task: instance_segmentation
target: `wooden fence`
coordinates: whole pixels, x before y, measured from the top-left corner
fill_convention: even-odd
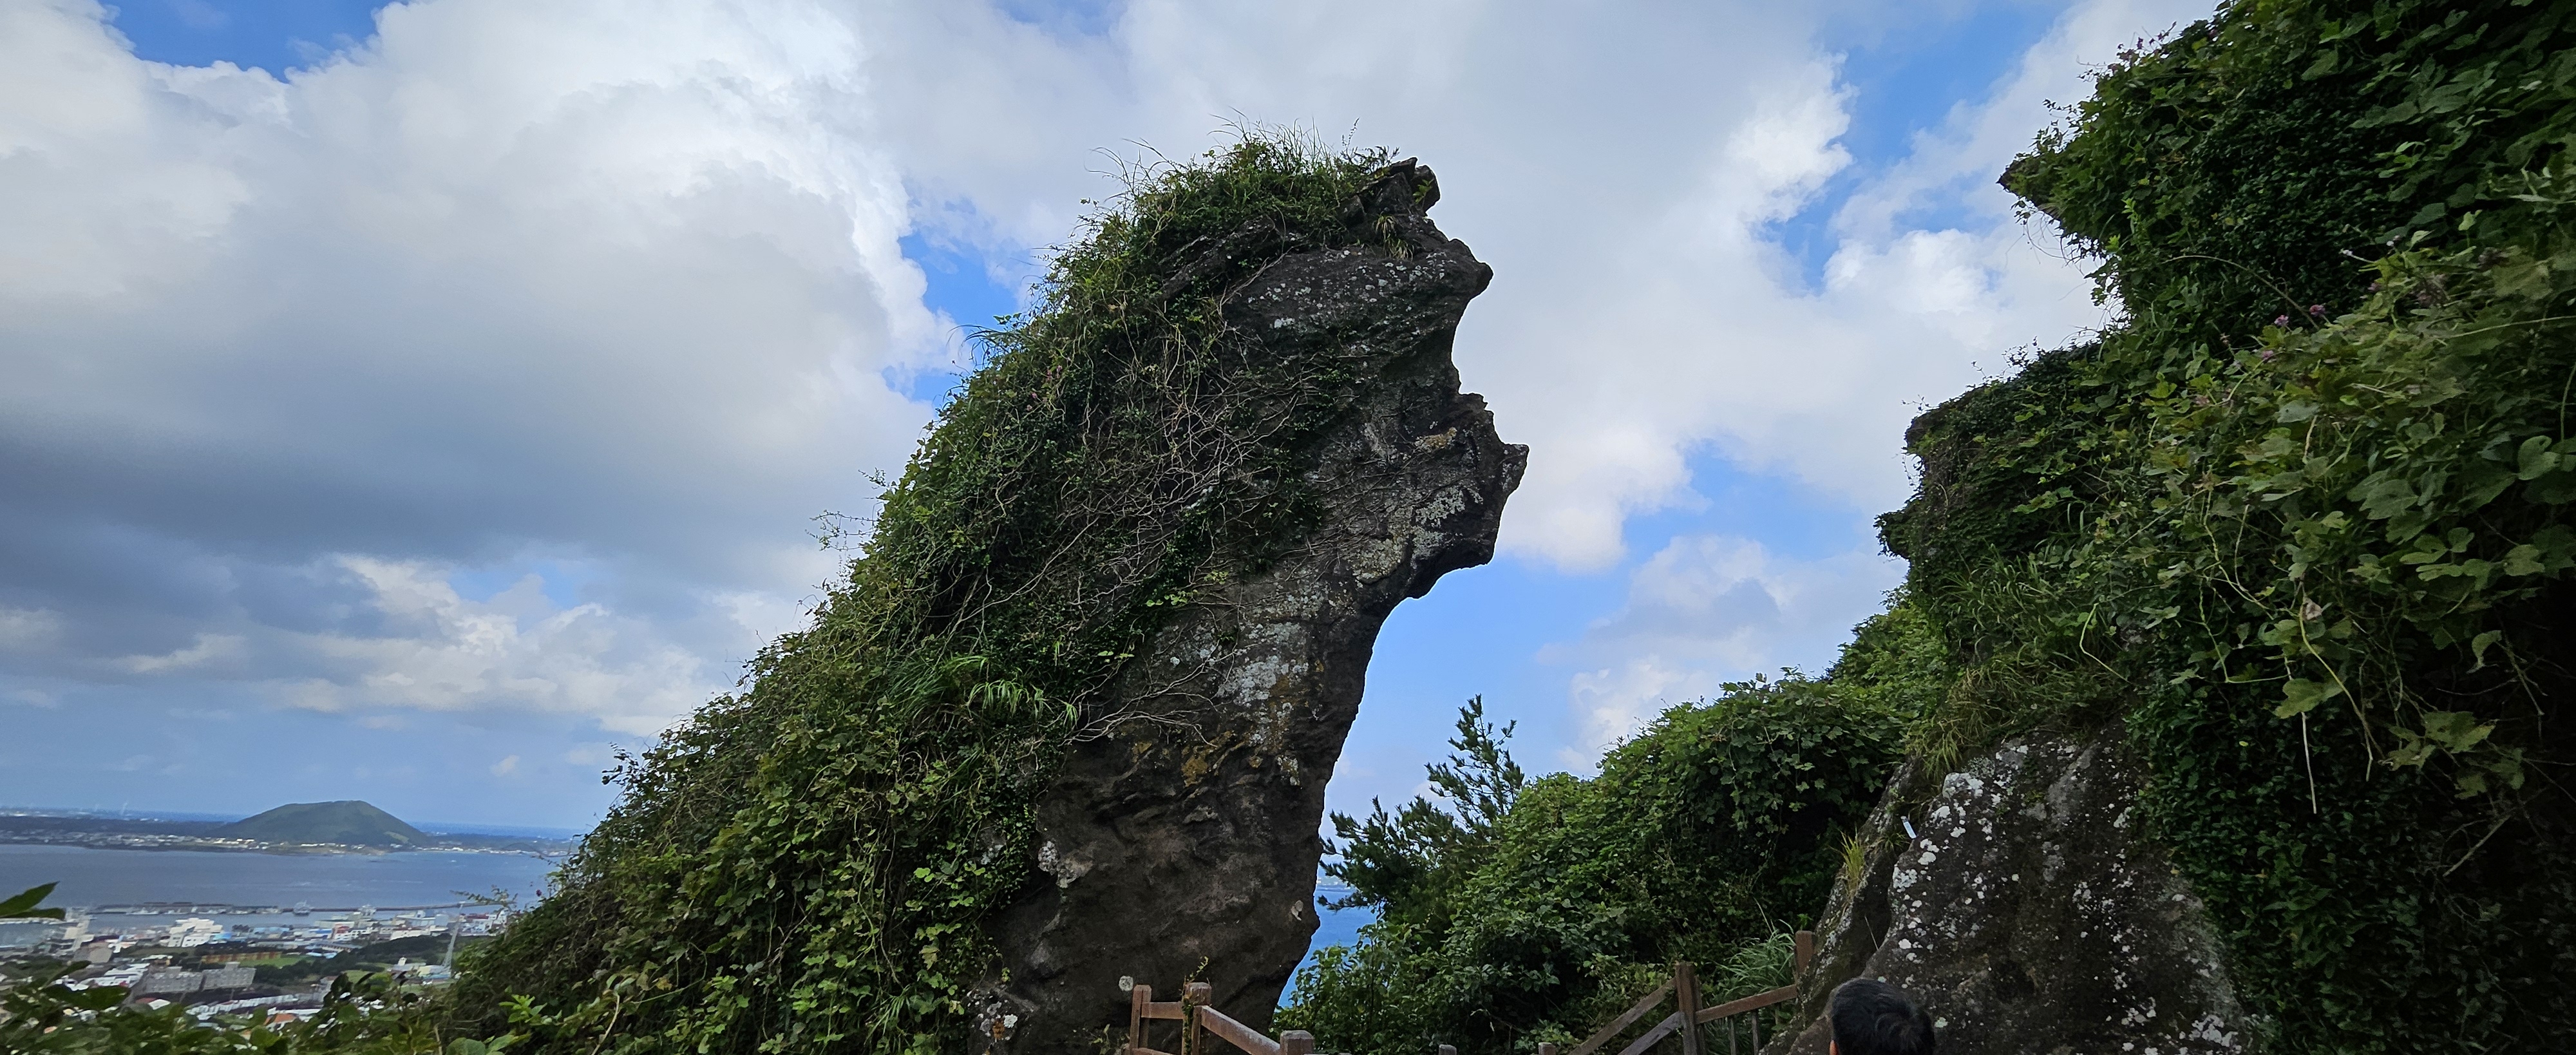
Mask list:
[[[1563,1055],[1593,1055],[1672,999],[1677,1008],[1619,1050],[1618,1055],[1641,1055],[1676,1033],[1681,1037],[1681,1055],[1710,1055],[1702,1027],[1722,1023],[1729,1055],[1740,1055],[1738,1017],[1750,1028],[1750,1046],[1757,1053],[1761,1045],[1758,1011],[1799,997],[1796,983],[1713,1006],[1703,1006],[1694,964],[1676,962],[1671,979]],[[1310,1034],[1292,1029],[1274,1040],[1209,1006],[1211,987],[1205,982],[1185,984],[1181,1001],[1157,1002],[1150,986],[1138,982],[1131,990],[1130,1026],[1125,1055],[1217,1055],[1208,1038],[1221,1039],[1247,1055],[1311,1055],[1315,1042]],[[1177,1051],[1161,1051],[1147,1046],[1149,1023],[1178,1022]],[[1794,974],[1803,974],[1816,953],[1814,932],[1800,931],[1794,935]],[[1541,1043],[1539,1055],[1559,1055],[1557,1044]],[[1457,1055],[1454,1046],[1438,1045],[1438,1055]]]
[[[1132,988],[1128,1055],[1211,1055],[1218,1050],[1209,1045],[1209,1038],[1220,1039],[1250,1055],[1310,1055],[1315,1042],[1308,1032],[1291,1030],[1274,1040],[1209,1006],[1211,989],[1208,983],[1196,982],[1185,984],[1181,1001],[1154,1002],[1152,987],[1139,983]],[[1145,1046],[1150,1022],[1169,1021],[1180,1023],[1176,1052],[1163,1052]]]
[[[1738,1055],[1739,1015],[1750,1028],[1750,1047],[1757,1052],[1761,1044],[1758,1010],[1796,999],[1800,995],[1796,983],[1710,1007],[1703,1006],[1694,965],[1680,961],[1667,982],[1564,1055],[1593,1055],[1672,998],[1678,1006],[1673,1012],[1619,1050],[1618,1055],[1641,1055],[1668,1037],[1680,1034],[1682,1055],[1706,1055],[1709,1050],[1701,1026],[1722,1023],[1729,1055]],[[1794,977],[1803,974],[1815,954],[1816,940],[1812,931],[1798,931],[1794,937]],[[1556,1044],[1540,1044],[1540,1055],[1558,1055]]]

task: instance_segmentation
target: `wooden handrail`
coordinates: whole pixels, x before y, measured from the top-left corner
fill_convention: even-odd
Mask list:
[[[1676,962],[1671,979],[1564,1055],[1592,1055],[1660,1006],[1667,997],[1677,997],[1678,1009],[1657,1021],[1655,1025],[1619,1050],[1618,1055],[1640,1055],[1676,1032],[1682,1034],[1682,1055],[1706,1055],[1705,1042],[1696,1027],[1770,1007],[1797,998],[1801,993],[1794,978],[1805,975],[1818,953],[1815,933],[1803,930],[1793,934],[1793,979],[1792,984],[1711,1007],[1699,1007],[1700,993],[1693,964]],[[1737,1050],[1732,1025],[1727,1029],[1729,1052]],[[1554,1044],[1541,1044],[1541,1055],[1558,1055]],[[1757,1018],[1752,1024],[1757,1049],[1760,1025]]]
[[[1208,1033],[1224,1040],[1250,1055],[1306,1055],[1313,1047],[1313,1037],[1303,1031],[1288,1031],[1276,1042],[1213,1008],[1198,1008],[1199,1027]]]
[[[1277,1055],[1279,1045],[1224,1014],[1212,1008],[1202,1008],[1198,1011],[1200,1028],[1252,1055]]]
[[[1622,1049],[1619,1055],[1639,1055],[1644,1052],[1679,1028],[1682,1022],[1682,1016],[1677,1012],[1660,1021],[1655,1026]]]
[[[1799,994],[1799,988],[1794,984],[1701,1010],[1697,1021],[1704,1023],[1752,1011],[1797,998]]]
[[[1590,1055],[1656,1007],[1673,991],[1674,985],[1668,981],[1581,1044],[1577,1045],[1568,1055]]]
[[[1707,1055],[1698,1027],[1794,1000],[1801,994],[1796,983],[1710,1007],[1702,1007],[1695,966],[1686,961],[1675,963],[1672,977],[1565,1055],[1592,1055],[1674,996],[1679,1007],[1621,1049],[1617,1055],[1641,1055],[1676,1031],[1683,1037],[1682,1055]],[[1286,1031],[1276,1041],[1208,1005],[1212,990],[1206,982],[1187,983],[1181,1001],[1157,1002],[1149,985],[1132,984],[1128,1055],[1168,1055],[1145,1046],[1145,1026],[1150,1021],[1174,1021],[1183,1024],[1179,1055],[1212,1055],[1198,1039],[1201,1033],[1224,1041],[1248,1055],[1311,1055],[1315,1041],[1306,1031]],[[1818,953],[1815,933],[1801,930],[1793,935],[1794,975],[1804,976]],[[1731,1023],[1726,1031],[1730,1055],[1738,1049]],[[1539,1055],[1559,1055],[1555,1043],[1542,1043]],[[1752,1022],[1755,1047],[1759,1049],[1759,1018]],[[1453,1055],[1455,1048],[1440,1044],[1440,1055]]]
[[[1310,1055],[1315,1044],[1312,1035],[1302,1030],[1286,1031],[1275,1041],[1208,1005],[1213,990],[1207,982],[1193,982],[1185,985],[1183,1001],[1154,1002],[1150,985],[1132,984],[1129,1042],[1125,1049],[1127,1055],[1171,1055],[1145,1046],[1145,1026],[1148,1021],[1176,1021],[1182,1024],[1179,1055],[1209,1055],[1198,1036],[1203,1032],[1230,1044],[1249,1055]]]

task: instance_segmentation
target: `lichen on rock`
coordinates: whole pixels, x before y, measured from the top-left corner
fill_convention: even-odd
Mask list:
[[[1903,767],[1861,836],[1867,849],[1861,868],[1838,887],[1822,918],[1821,953],[1803,978],[1799,1028],[1772,1045],[1774,1055],[1824,1055],[1830,1030],[1822,1018],[1832,988],[1851,977],[1874,977],[1901,987],[1932,1015],[1943,1052],[2110,1052],[2171,1054],[2244,1051],[2254,1034],[2231,986],[2221,943],[2200,902],[2139,826],[2135,806],[2141,775],[2116,729],[2092,736],[2037,734],[2010,741],[1935,780],[1918,761]]]

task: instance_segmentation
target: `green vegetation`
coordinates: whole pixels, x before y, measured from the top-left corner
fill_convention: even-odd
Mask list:
[[[1380,807],[1364,820],[1335,815],[1339,860],[1326,868],[1354,891],[1335,904],[1378,909],[1357,947],[1327,949],[1298,978],[1296,1002],[1282,1011],[1282,1027],[1311,1030],[1324,1050],[1426,1051],[1443,1042],[1473,1051],[1533,1050],[1538,1041],[1575,1041],[1660,982],[1676,958],[1703,964],[1713,1000],[1787,984],[1790,932],[1810,922],[1840,869],[1847,835],[1873,806],[1903,747],[1905,729],[1939,696],[1942,671],[1937,637],[1912,604],[1899,602],[1864,626],[1834,668],[1820,679],[1794,674],[1729,685],[1718,699],[1674,708],[1602,760],[1600,777],[1526,780],[1476,700],[1461,713],[1453,758],[1429,773],[1447,808],[1419,799],[1392,814]]]
[[[278,843],[326,843],[359,846],[405,847],[427,845],[431,838],[405,822],[368,803],[352,800],[284,805],[215,829],[216,836],[252,839]]]
[[[1299,484],[1314,438],[1346,416],[1357,394],[1336,379],[1358,363],[1242,357],[1223,338],[1219,294],[1282,248],[1389,244],[1378,218],[1354,203],[1387,155],[1331,152],[1290,136],[1256,133],[1192,163],[1145,167],[1054,261],[1034,310],[981,335],[987,360],[953,397],[883,506],[857,558],[805,628],[761,653],[744,692],[716,700],[618,773],[625,797],[561,872],[561,890],[464,963],[457,1003],[475,1029],[497,1033],[503,1000],[520,994],[516,1022],[544,1044],[587,1052],[940,1051],[964,1037],[965,993],[993,964],[981,923],[1026,881],[1031,804],[1069,738],[1101,714],[1100,697],[1155,629],[1212,584],[1257,571],[1312,530],[1320,503]]]
[[[313,980],[358,972],[380,972],[408,958],[412,963],[439,964],[446,963],[451,939],[445,935],[424,935],[374,943],[331,956],[294,956],[242,961],[256,966],[258,983],[283,987],[310,984]],[[476,945],[492,940],[484,935],[457,939],[455,947],[460,958]]]
[[[2238,982],[2283,1051],[2509,1050],[2551,1047],[2576,1027],[2563,979],[2576,975],[2576,855],[2570,855],[2567,733],[2547,712],[2571,690],[2576,434],[2569,432],[2576,281],[2576,8],[2518,2],[2264,2],[2231,3],[2213,19],[2124,56],[2078,109],[2007,174],[2007,185],[2103,262],[2097,278],[2127,316],[2094,344],[2042,357],[2018,376],[1927,414],[1913,439],[1926,473],[1918,498],[1882,523],[1890,548],[1912,559],[1913,595],[1943,632],[1958,680],[1920,738],[1939,757],[1954,757],[2012,729],[2122,715],[2152,768],[2149,815],[2225,929]]]

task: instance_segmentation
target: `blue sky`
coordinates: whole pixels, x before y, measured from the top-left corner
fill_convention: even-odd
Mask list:
[[[2013,222],[1992,176],[2113,47],[2199,11],[2145,1],[1673,6],[1611,13],[1424,3],[1355,41],[1321,6],[883,4],[424,0],[379,12],[367,3],[55,0],[0,17],[0,59],[47,92],[0,92],[1,231],[52,256],[0,259],[1,450],[17,501],[0,521],[0,805],[250,813],[284,801],[353,797],[440,821],[582,827],[611,801],[600,768],[733,678],[753,648],[793,625],[836,559],[813,543],[814,514],[865,512],[868,472],[897,466],[960,362],[962,329],[1013,309],[1041,254],[1104,189],[1100,149],[1194,151],[1230,116],[1296,123],[1419,152],[1444,178],[1439,221],[1498,268],[1460,333],[1460,370],[1535,457],[1493,565],[1454,574],[1389,621],[1331,800],[1342,811],[1413,794],[1468,695],[1518,726],[1525,765],[1579,770],[1657,710],[1762,670],[1821,667],[1902,569],[1877,551],[1869,520],[1905,493],[1900,430],[1913,411],[1994,373],[2015,346],[2062,343],[2099,320],[2077,266]]]

